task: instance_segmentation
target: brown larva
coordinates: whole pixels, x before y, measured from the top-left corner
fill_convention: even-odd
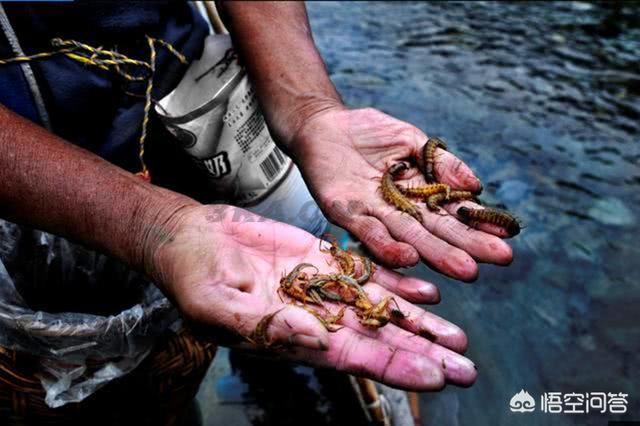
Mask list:
[[[422,217],[415,206],[408,198],[403,195],[397,186],[394,181],[394,176],[408,169],[408,165],[403,162],[392,165],[384,174],[381,183],[381,191],[384,199],[390,204],[402,211],[409,214],[417,220],[422,223]]]
[[[461,207],[457,210],[457,214],[463,222],[471,225],[479,223],[489,223],[504,228],[511,237],[520,233],[521,226],[517,218],[508,212],[503,210],[493,208],[473,209],[466,207]]]
[[[435,169],[434,165],[435,161],[435,152],[437,148],[447,150],[446,144],[440,139],[436,137],[430,137],[422,148],[422,157],[418,159],[418,165],[426,180],[432,182],[437,181],[434,173]]]
[[[441,193],[445,193],[448,198],[451,190],[449,185],[440,183],[434,183],[412,188],[399,187],[400,191],[405,195],[409,197],[425,199],[432,195]]]
[[[440,206],[444,202],[451,202],[474,199],[474,194],[469,191],[462,191],[454,190],[449,193],[447,198],[446,193],[440,193],[432,195],[426,199],[426,203],[428,208],[433,211],[438,211]]]

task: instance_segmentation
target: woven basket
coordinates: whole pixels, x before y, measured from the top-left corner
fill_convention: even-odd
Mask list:
[[[71,403],[53,410],[44,403],[45,392],[37,376],[40,372],[40,362],[35,356],[0,348],[0,425],[14,426],[31,425],[142,425],[171,425],[178,424],[194,396],[215,354],[216,346],[212,343],[199,340],[186,329],[179,334],[168,332],[161,337],[147,358],[131,373],[106,385],[80,403]]]

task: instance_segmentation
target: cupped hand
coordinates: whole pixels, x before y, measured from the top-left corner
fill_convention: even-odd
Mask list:
[[[327,331],[317,318],[278,293],[280,278],[300,263],[312,263],[322,272],[336,271],[329,254],[319,251],[319,239],[295,227],[265,219],[238,208],[220,205],[190,207],[182,210],[169,231],[162,234],[158,248],[151,254],[154,276],[188,319],[213,330],[246,337],[236,342],[236,346],[264,351],[268,355],[368,377],[395,387],[420,391],[438,389],[449,383],[465,386],[472,384],[477,376],[474,364],[460,354],[466,350],[467,338],[460,328],[410,303],[435,303],[439,301],[439,292],[433,284],[404,276],[380,267],[365,288],[374,303],[387,296],[393,295],[405,317],[376,330],[363,327],[349,308],[340,324],[344,327],[334,332]],[[267,348],[257,346],[249,340],[262,318],[277,311],[266,331]],[[335,314],[338,307],[330,306]]]
[[[324,110],[313,116],[302,125],[290,142],[290,150],[316,200],[330,220],[348,230],[367,246],[379,261],[392,267],[414,266],[421,258],[434,269],[460,280],[473,281],[478,273],[476,261],[504,265],[511,263],[512,252],[509,246],[499,238],[507,235],[504,230],[489,226],[477,231],[456,219],[454,203],[439,212],[430,212],[423,203],[418,205],[423,218],[423,223],[387,204],[382,197],[379,188],[382,175],[390,165],[402,160],[418,158],[428,137],[417,128],[374,109],[351,110],[337,108]],[[478,192],[481,188],[480,182],[466,165],[451,153],[438,148],[435,154],[435,173],[438,180],[456,189]],[[414,168],[399,179],[400,184],[420,185],[426,181]],[[480,207],[466,201],[467,206]]]

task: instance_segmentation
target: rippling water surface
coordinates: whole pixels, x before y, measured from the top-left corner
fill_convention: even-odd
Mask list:
[[[513,241],[516,259],[510,267],[482,266],[480,279],[471,285],[450,281],[420,265],[411,272],[440,284],[444,301],[433,310],[465,328],[470,340],[469,356],[479,365],[478,382],[470,389],[447,388],[444,392],[422,396],[422,408],[428,425],[606,424],[609,415],[511,414],[507,404],[512,395],[523,388],[536,397],[544,392],[628,392],[630,419],[640,420],[640,327],[638,323],[640,302],[639,245],[640,167],[640,4],[601,5],[576,2],[548,3],[441,2],[427,3],[308,3],[315,38],[336,84],[350,106],[372,106],[415,124],[430,134],[445,136],[454,151],[474,169],[485,184],[484,201],[503,204],[526,221],[527,229]]]

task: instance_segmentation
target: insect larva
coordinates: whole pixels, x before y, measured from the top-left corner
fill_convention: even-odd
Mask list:
[[[521,227],[519,221],[512,215],[508,212],[503,210],[493,208],[473,209],[466,207],[461,207],[457,210],[457,214],[462,221],[470,225],[478,223],[490,223],[501,227],[505,229],[509,236],[516,236],[520,231]]]
[[[409,197],[423,198],[425,199],[432,195],[440,193],[447,193],[447,198],[451,190],[449,185],[440,183],[435,183],[423,186],[412,188],[399,187],[400,191],[405,195]]]
[[[342,306],[338,313],[334,315],[327,311],[328,313],[327,315],[323,315],[315,310],[305,306],[304,308],[318,319],[329,332],[334,332],[339,331],[342,327],[335,324],[342,319],[347,306]]]
[[[407,213],[422,223],[422,217],[421,215],[411,201],[402,194],[394,181],[394,176],[408,168],[408,164],[401,162],[393,165],[384,173],[381,183],[381,190],[383,197],[387,202],[403,212]]]
[[[469,191],[465,191],[455,190],[456,191],[451,191],[449,196],[448,201],[460,201],[464,200],[475,199],[475,194]]]
[[[251,343],[259,347],[264,348],[268,348],[272,346],[274,342],[269,339],[267,332],[268,328],[272,321],[275,315],[282,311],[285,308],[282,308],[270,314],[264,316],[258,323],[252,333],[245,338]]]
[[[437,180],[434,173],[435,152],[438,147],[444,150],[448,150],[446,144],[440,139],[436,137],[430,137],[427,141],[422,150],[422,157],[418,160],[418,165],[424,176],[427,180],[432,182]]]
[[[426,199],[426,204],[429,210],[434,211],[438,211],[440,208],[440,204],[444,201],[445,197],[443,193],[439,193],[441,194],[435,194],[431,196]]]
[[[356,278],[357,283],[362,285],[362,284],[366,283],[375,272],[376,268],[369,258],[363,256],[359,256],[362,268],[362,272],[360,276]]]
[[[427,206],[430,210],[435,211],[439,210],[440,206],[443,202],[452,202],[472,199],[474,198],[474,194],[468,191],[460,191],[454,190],[449,193],[447,198],[446,193],[441,193],[435,194],[430,196],[426,201]]]
[[[348,250],[342,250],[339,246],[337,240],[335,236],[327,233],[322,236],[328,240],[331,245],[330,249],[325,249],[320,246],[320,251],[331,254],[338,264],[343,274],[351,276],[355,273],[355,265],[354,258]]]

